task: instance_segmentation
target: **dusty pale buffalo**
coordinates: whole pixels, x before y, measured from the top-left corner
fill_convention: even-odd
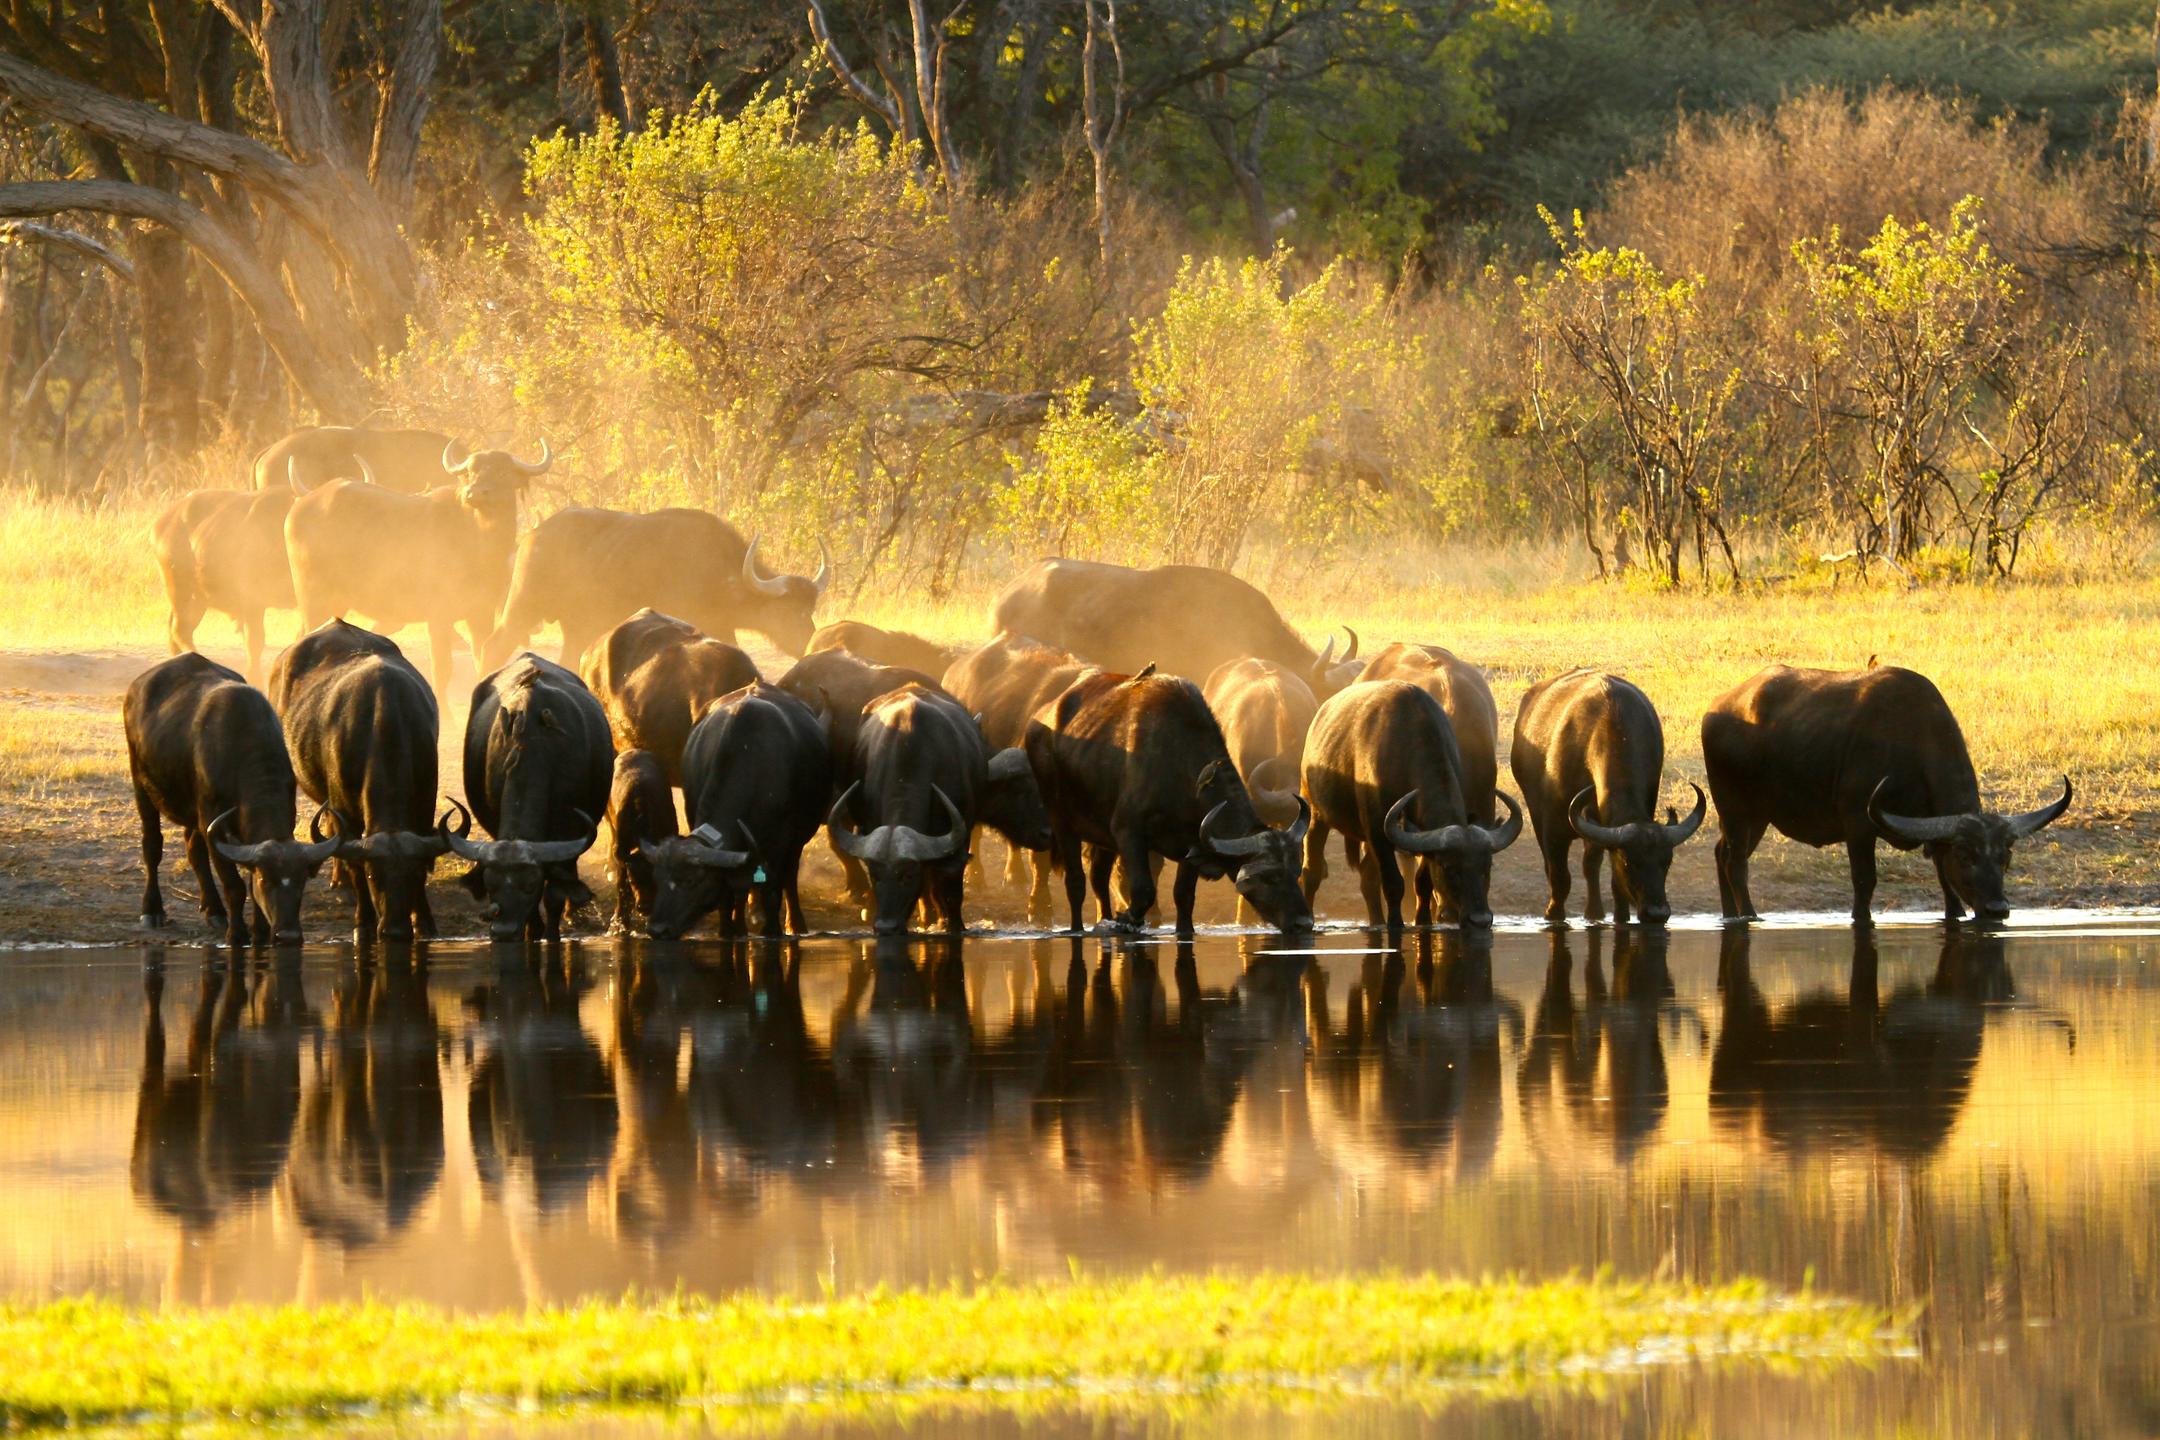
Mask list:
[[[1018,846],[1046,849],[1050,840],[1048,818],[1024,751],[1014,748],[991,755],[974,718],[942,689],[913,682],[876,698],[864,710],[857,729],[850,785],[832,810],[828,825],[835,848],[867,868],[874,899],[874,925],[880,935],[900,932],[919,901],[928,899],[954,934],[965,928],[961,912],[971,834],[978,823],[993,824]],[[872,828],[866,836],[847,825],[849,815]]]
[[[336,481],[302,492],[285,520],[286,546],[304,630],[357,610],[387,634],[415,622],[428,629],[432,681],[439,699],[447,695],[457,623],[463,624],[476,659],[492,632],[508,581],[521,494],[551,464],[545,444],[539,461],[525,462],[504,451],[475,452],[450,467],[450,482],[418,495],[403,494],[368,481]]]
[[[514,575],[499,631],[488,652],[493,659],[525,644],[544,622],[559,622],[563,632],[562,664],[578,668],[587,648],[623,620],[646,607],[677,616],[720,641],[734,643],[738,630],[758,630],[788,654],[803,655],[815,629],[813,613],[830,581],[830,563],[822,563],[815,577],[767,574],[759,563],[757,540],[747,543],[731,525],[708,512],[681,507],[642,513],[573,507],[548,517],[519,540]]]
[[[1853,883],[1852,919],[1866,924],[1876,883],[1875,842],[1879,836],[1903,851],[1921,847],[1936,866],[1947,918],[1961,918],[1967,905],[1982,919],[1999,920],[2009,913],[2002,887],[2012,845],[2062,816],[2073,800],[2067,775],[2059,799],[2033,811],[2006,815],[1982,809],[1975,770],[1958,723],[1935,684],[1915,672],[1890,666],[1843,672],[1772,666],[1714,700],[1702,723],[1704,760],[1722,834],[1716,850],[1723,915],[1730,920],[1756,917],[1748,882],[1748,860],[1769,826],[1805,845],[1845,844]]]
[[[162,821],[169,819],[182,829],[187,856],[201,889],[204,914],[214,924],[225,924],[234,947],[246,943],[250,931],[244,920],[251,891],[255,906],[252,931],[255,942],[298,943],[304,885],[339,846],[337,837],[324,838],[318,813],[310,844],[294,841],[298,785],[278,718],[266,697],[236,673],[199,655],[186,653],[150,668],[132,683],[123,701],[123,717],[146,876],[141,922],[154,928],[168,923],[158,876],[163,851]]]
[[[181,498],[161,513],[153,527],[154,547],[170,608],[169,647],[175,655],[194,649],[196,631],[206,612],[215,610],[230,616],[244,633],[249,679],[261,679],[264,648],[264,611],[293,607],[296,601],[286,552],[284,522],[294,500],[290,491],[199,490]]]
[[[1316,653],[1291,630],[1264,593],[1229,572],[1208,567],[1175,565],[1143,570],[1099,562],[1054,558],[1038,561],[1009,585],[995,604],[994,622],[1001,630],[1037,638],[1111,670],[1133,672],[1153,663],[1160,672],[1202,681],[1226,662],[1248,657],[1273,660],[1305,678],[1317,696],[1332,694],[1357,676],[1355,635],[1346,654],[1336,658],[1332,636],[1324,651]]]
[[[649,609],[638,612],[612,630],[587,653],[582,677],[604,705],[618,748],[650,751],[662,765],[668,785],[681,784],[681,755],[695,722],[714,701],[760,679],[756,663],[738,647],[703,635],[687,623]]]
[[[1577,669],[1538,683],[1525,694],[1517,715],[1510,761],[1543,856],[1551,897],[1545,914],[1548,923],[1563,923],[1570,882],[1567,859],[1573,841],[1584,841],[1585,918],[1600,920],[1599,865],[1603,853],[1612,853],[1615,919],[1625,925],[1632,909],[1646,924],[1662,924],[1671,917],[1665,882],[1674,851],[1700,828],[1706,813],[1705,793],[1696,785],[1696,804],[1685,822],[1670,807],[1662,824],[1655,819],[1665,757],[1661,718],[1643,691],[1621,677],[1590,669]]]
[[[650,916],[657,891],[656,879],[647,846],[655,850],[680,834],[670,779],[658,757],[645,750],[632,748],[618,750],[607,812],[611,833],[612,877],[616,887],[615,928],[627,929],[634,915]]]
[[[654,866],[656,893],[647,930],[655,939],[679,938],[704,915],[720,910],[724,927],[733,932],[744,920],[750,895],[759,897],[766,934],[778,935],[789,920],[799,934],[805,926],[797,887],[801,852],[823,822],[831,799],[831,767],[823,725],[813,709],[782,688],[759,681],[711,706],[692,733],[683,758],[684,794],[691,833],[642,849]]]
[[[953,651],[910,633],[889,630],[857,621],[841,621],[821,626],[812,636],[805,653],[813,654],[829,650],[844,650],[875,664],[918,671],[933,676],[942,675],[955,658]]]
[[[1462,762],[1446,712],[1426,689],[1403,680],[1360,681],[1322,703],[1306,744],[1302,783],[1314,813],[1305,879],[1307,896],[1315,894],[1326,874],[1325,843],[1331,829],[1343,832],[1348,861],[1359,869],[1370,923],[1400,927],[1404,881],[1398,853],[1433,861],[1417,870],[1417,924],[1430,924],[1435,884],[1462,925],[1488,927],[1493,919],[1488,899],[1492,856],[1514,842],[1523,826],[1520,807],[1503,793],[1499,797],[1509,811],[1508,819],[1493,826],[1475,821],[1466,804]]]
[[[447,435],[425,430],[317,426],[297,430],[259,451],[249,467],[257,490],[293,488],[304,491],[338,479],[370,479],[362,467],[364,461],[375,483],[411,495],[450,482],[448,466],[457,456],[455,442]]]
[[[483,679],[473,692],[463,751],[464,785],[472,813],[493,839],[478,843],[439,824],[449,849],[475,864],[466,884],[484,901],[493,938],[515,940],[531,930],[547,940],[559,939],[564,912],[593,898],[577,875],[576,861],[597,839],[597,818],[605,813],[612,783],[613,753],[606,718],[596,699],[575,674],[527,652]]]
[[[1441,646],[1395,641],[1367,659],[1359,680],[1402,680],[1416,685],[1430,693],[1447,713],[1461,759],[1465,801],[1471,821],[1488,826],[1496,819],[1498,766],[1498,711],[1484,672]]]
[[[1246,658],[1219,666],[1206,680],[1203,693],[1224,732],[1230,754],[1246,784],[1257,812],[1272,826],[1294,819],[1304,746],[1318,703],[1310,687],[1300,676],[1274,661]]]
[[[359,934],[401,941],[435,933],[425,889],[435,861],[447,849],[433,814],[438,788],[438,707],[427,682],[388,638],[338,620],[304,636],[280,656],[270,679],[270,698],[281,717],[301,789],[336,818],[340,842],[337,859],[362,873],[355,881],[355,928]]]
[[[988,643],[959,657],[944,671],[944,688],[978,717],[987,744],[995,751],[1023,745],[1032,718],[1090,668],[1071,653],[1010,632],[1001,632]],[[1047,853],[1037,851],[1030,908],[1048,904],[1051,867]],[[1014,883],[1021,881],[1023,848],[1014,845],[1008,852],[1007,880]]]
[[[1259,819],[1201,691],[1188,680],[1144,672],[1134,677],[1093,671],[1068,688],[1030,728],[1025,748],[1050,816],[1053,852],[1064,871],[1073,931],[1080,930],[1086,886],[1092,882],[1106,924],[1125,929],[1140,929],[1156,897],[1150,857],[1164,856],[1176,864],[1173,894],[1178,934],[1190,936],[1198,881],[1234,876],[1237,891],[1266,921],[1284,930],[1310,928],[1311,908],[1298,885],[1299,855],[1311,814],[1301,799],[1297,819],[1285,830],[1270,829]],[[1108,888],[1113,863],[1122,863],[1129,904],[1113,915]],[[1083,875],[1083,846],[1096,847]]]

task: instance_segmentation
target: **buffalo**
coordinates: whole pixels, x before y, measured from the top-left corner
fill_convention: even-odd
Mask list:
[[[1365,681],[1400,680],[1415,684],[1432,695],[1448,716],[1461,760],[1465,802],[1472,822],[1488,826],[1497,818],[1498,716],[1496,703],[1483,671],[1440,646],[1395,641],[1369,658],[1358,678]]]
[[[615,928],[627,928],[633,914],[650,916],[656,894],[656,880],[646,847],[657,848],[680,833],[670,779],[658,757],[648,750],[630,748],[617,751],[607,814],[611,832],[612,877],[616,887]]]
[[[1893,666],[1843,672],[1772,666],[1714,700],[1702,723],[1703,752],[1721,834],[1716,850],[1722,911],[1727,921],[1757,918],[1748,882],[1748,861],[1769,826],[1803,845],[1846,845],[1853,891],[1852,920],[1867,924],[1876,881],[1875,842],[1879,836],[1901,850],[1923,849],[1936,866],[1947,919],[1960,919],[1967,905],[1983,920],[2000,920],[2009,914],[2002,887],[2013,844],[2062,816],[2074,797],[2067,775],[2059,799],[2032,811],[2006,815],[1982,809],[1975,771],[1961,729],[1937,687],[1923,675]]]
[[[576,861],[597,839],[596,817],[604,814],[612,784],[613,756],[605,713],[577,675],[527,652],[481,680],[473,692],[463,751],[464,785],[471,812],[493,839],[479,843],[439,822],[438,830],[454,853],[474,864],[466,883],[484,901],[493,939],[515,940],[531,929],[547,940],[559,940],[564,910],[592,901],[592,894],[577,877]]]
[[[377,932],[395,942],[435,933],[425,889],[435,861],[447,848],[433,818],[438,782],[439,709],[427,683],[390,639],[338,620],[305,636],[280,657],[271,675],[270,696],[281,717],[301,788],[336,819],[340,841],[338,859],[365,872],[354,881],[356,931],[365,938]]]
[[[163,851],[162,821],[180,826],[188,859],[201,889],[204,914],[212,923],[229,925],[229,941],[237,948],[248,940],[243,918],[250,891],[254,900],[253,933],[256,942],[298,943],[304,886],[339,847],[338,837],[324,838],[318,812],[307,844],[293,840],[298,786],[283,732],[269,700],[234,671],[196,654],[184,654],[149,668],[130,685],[123,702],[123,717],[146,879],[140,919],[149,928],[167,924],[158,873]]]
[[[814,577],[767,574],[759,564],[755,538],[747,544],[731,525],[708,512],[680,507],[640,514],[591,507],[559,510],[528,532],[518,543],[515,570],[499,630],[487,653],[493,660],[526,643],[543,622],[559,622],[563,633],[562,664],[576,668],[590,645],[627,617],[647,606],[681,618],[720,641],[734,643],[738,629],[758,630],[791,655],[805,654],[815,628],[813,613],[831,579],[828,559]]]
[[[1662,924],[1671,917],[1665,882],[1675,849],[1701,828],[1708,802],[1697,785],[1695,807],[1684,822],[1671,807],[1662,825],[1655,818],[1664,760],[1664,737],[1658,712],[1640,688],[1615,675],[1581,667],[1533,686],[1522,699],[1515,727],[1510,763],[1543,855],[1551,896],[1546,912],[1548,923],[1563,924],[1570,881],[1567,859],[1573,841],[1582,839],[1587,919],[1603,918],[1598,886],[1600,858],[1608,850],[1613,858],[1614,918],[1627,924],[1631,908],[1647,924]]]
[[[996,602],[993,621],[999,629],[1058,646],[1112,671],[1135,672],[1152,663],[1161,672],[1203,681],[1224,663],[1250,656],[1275,661],[1306,679],[1316,696],[1328,696],[1357,677],[1355,636],[1343,657],[1335,657],[1333,639],[1317,654],[1292,631],[1263,592],[1224,570],[1182,564],[1142,570],[1100,562],[1055,558],[1038,561],[1009,585]]]
[[[952,651],[913,634],[885,629],[862,622],[849,620],[823,625],[811,636],[805,654],[815,654],[830,650],[844,650],[874,664],[919,671],[934,676],[942,675],[956,657]]]
[[[661,764],[668,785],[681,785],[681,754],[695,722],[714,701],[760,679],[756,663],[738,647],[703,635],[685,622],[646,608],[614,628],[587,655],[582,676],[603,705],[619,748],[648,750]]]
[[[994,751],[1023,745],[1033,716],[1062,693],[1089,668],[1073,654],[1011,632],[1000,632],[993,640],[953,661],[943,674],[944,688],[978,717],[986,742]],[[1032,902],[1047,902],[1050,867],[1047,856],[1037,853]],[[1018,881],[1023,850],[1014,846],[1008,858],[1008,880]]]
[[[1343,832],[1347,860],[1359,869],[1370,923],[1400,928],[1404,881],[1398,853],[1433,861],[1417,870],[1417,924],[1430,924],[1435,885],[1461,924],[1485,927],[1493,920],[1488,901],[1492,857],[1520,836],[1521,808],[1506,794],[1498,796],[1510,811],[1506,821],[1491,825],[1476,821],[1467,804],[1462,761],[1446,712],[1426,689],[1404,680],[1359,681],[1321,704],[1306,744],[1302,784],[1314,814],[1305,880],[1307,897],[1313,896],[1327,873],[1325,843],[1331,829]],[[1369,861],[1361,857],[1360,845],[1371,849]]]
[[[976,720],[942,689],[915,682],[878,697],[864,709],[857,731],[850,786],[833,808],[828,823],[834,848],[866,867],[872,883],[875,931],[889,936],[903,930],[917,902],[928,898],[955,934],[964,927],[961,909],[971,834],[978,821],[1000,819],[1009,839],[1026,848],[1046,848],[1050,830],[1025,752],[1011,748],[990,756]],[[867,837],[848,827],[845,818],[857,793],[863,800],[852,808],[875,824]]]
[[[317,426],[297,430],[257,452],[250,465],[253,483],[257,490],[282,489],[289,485],[303,491],[340,479],[369,479],[403,493],[416,494],[446,483],[456,447],[452,437],[428,430]]]
[[[229,615],[243,632],[247,653],[247,676],[259,681],[264,650],[264,611],[294,607],[296,600],[286,552],[284,524],[294,498],[287,489],[273,491],[199,490],[186,495],[162,512],[152,527],[155,550],[170,608],[169,651],[176,655],[194,649],[196,631],[206,611],[216,610]]]
[[[1028,732],[1025,749],[1049,812],[1053,852],[1064,871],[1073,931],[1080,931],[1085,887],[1092,882],[1106,925],[1137,931],[1155,902],[1151,856],[1163,855],[1177,864],[1173,893],[1178,934],[1191,936],[1198,881],[1234,875],[1237,892],[1268,922],[1283,930],[1311,928],[1311,907],[1298,885],[1299,852],[1312,816],[1301,798],[1296,819],[1283,831],[1262,823],[1228,753],[1221,730],[1198,687],[1188,680],[1145,672],[1131,676],[1096,671],[1083,676],[1042,712]],[[1123,863],[1129,903],[1124,912],[1111,913],[1109,883],[1112,861]],[[1082,872],[1082,845],[1096,847],[1087,875]]]
[[[761,899],[766,934],[779,935],[784,914],[800,934],[805,928],[797,885],[801,852],[823,821],[831,795],[831,765],[824,728],[815,710],[782,688],[760,681],[722,699],[710,708],[692,732],[683,757],[685,802],[691,833],[641,849],[654,865],[655,893],[647,930],[655,939],[677,939],[706,914],[720,909],[726,928],[735,929],[752,892]]]
[[[552,462],[544,443],[540,459],[529,463],[498,449],[473,453],[447,468],[451,482],[414,496],[373,484],[371,467],[361,458],[363,481],[335,481],[302,491],[285,520],[286,545],[304,631],[351,611],[363,612],[386,634],[418,621],[428,627],[432,682],[439,697],[447,697],[456,624],[463,622],[476,660],[491,634],[509,577],[520,495]]]
[[[1270,824],[1285,824],[1296,814],[1296,797],[1306,736],[1319,705],[1309,685],[1295,673],[1272,661],[1248,658],[1220,665],[1205,681],[1203,694],[1222,727],[1231,756],[1248,787],[1256,810]]]

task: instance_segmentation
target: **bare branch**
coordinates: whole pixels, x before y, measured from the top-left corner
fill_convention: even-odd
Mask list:
[[[92,237],[79,232],[28,220],[0,220],[0,239],[14,239],[18,241],[39,241],[74,250],[105,266],[121,278],[132,281],[134,277],[134,267],[132,263]]]
[[[895,135],[903,135],[905,128],[897,99],[880,96],[858,77],[845,60],[831,31],[821,0],[806,0],[809,22],[812,33],[835,76],[852,97],[881,118]]]

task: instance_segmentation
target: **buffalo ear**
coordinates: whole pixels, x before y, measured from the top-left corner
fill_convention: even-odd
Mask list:
[[[485,886],[484,867],[474,864],[456,879],[456,883],[461,884],[475,900],[485,899]]]

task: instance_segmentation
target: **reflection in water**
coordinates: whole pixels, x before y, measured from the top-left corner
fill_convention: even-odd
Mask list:
[[[580,1023],[579,1001],[593,983],[581,958],[549,953],[532,966],[504,965],[492,982],[476,988],[467,1000],[482,1054],[471,1077],[468,1110],[473,1156],[484,1193],[546,1216],[577,1202],[612,1156],[618,1127],[617,1101],[607,1062]]]
[[[1656,1138],[1671,1101],[1665,1049],[1667,1033],[1702,1032],[1703,1022],[1693,1009],[1678,1004],[1669,962],[1670,934],[1662,929],[1621,929],[1613,933],[1612,982],[1605,981],[1603,930],[1589,932],[1582,1001],[1578,1005],[1573,992],[1573,931],[1555,931],[1549,936],[1551,951],[1518,1072],[1518,1095],[1527,1131],[1552,1144],[1568,1133],[1595,1144],[1623,1167]]]

